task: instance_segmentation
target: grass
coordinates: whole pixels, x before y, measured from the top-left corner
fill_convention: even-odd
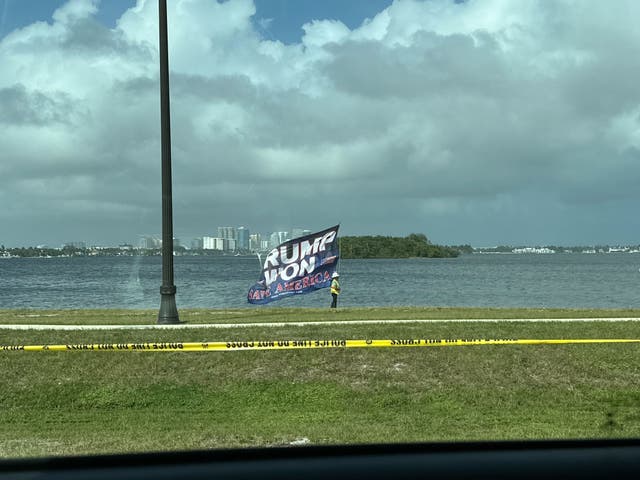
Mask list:
[[[451,307],[391,307],[341,308],[336,312],[323,308],[282,308],[269,306],[260,308],[222,309],[186,309],[179,312],[181,322],[197,324],[220,323],[308,321],[399,319],[453,319],[486,318],[511,319],[544,318],[640,317],[640,309],[580,309],[534,308],[485,308]],[[54,310],[0,309],[0,324],[116,324],[120,325],[137,324],[156,324],[158,310]]]
[[[11,457],[287,445],[300,440],[313,444],[344,443],[450,441],[505,439],[640,437],[640,346],[631,344],[594,345],[480,346],[475,347],[222,352],[0,352],[0,457]],[[351,338],[640,338],[640,322],[548,323],[506,322],[486,324],[456,323],[377,325],[246,327],[241,329],[64,331],[0,330],[0,344],[115,343],[154,341],[195,341]],[[180,312],[182,320],[225,323],[235,319],[256,321],[398,318],[524,318],[543,317],[638,317],[638,311],[621,311],[505,309],[345,309],[335,313],[320,310],[270,309],[211,312],[202,310]],[[0,323],[20,323],[15,319],[57,319],[57,323],[145,323],[153,312],[89,311],[0,311]],[[57,317],[29,317],[45,313]]]

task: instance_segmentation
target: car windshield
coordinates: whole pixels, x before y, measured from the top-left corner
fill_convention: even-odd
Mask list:
[[[640,319],[640,189],[640,1],[375,0],[0,0],[0,459],[250,447],[639,437]]]

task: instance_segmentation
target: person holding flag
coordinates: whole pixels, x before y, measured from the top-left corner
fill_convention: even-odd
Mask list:
[[[337,308],[337,304],[338,296],[340,293],[339,275],[337,271],[332,274],[332,279],[330,287],[330,291],[332,296],[332,302],[330,308]]]

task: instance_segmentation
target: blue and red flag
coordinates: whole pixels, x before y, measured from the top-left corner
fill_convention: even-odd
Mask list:
[[[266,256],[259,281],[250,288],[247,297],[249,304],[264,304],[290,296],[307,293],[330,286],[332,274],[336,272],[339,256],[338,233],[339,225],[321,231],[286,241],[270,251]]]

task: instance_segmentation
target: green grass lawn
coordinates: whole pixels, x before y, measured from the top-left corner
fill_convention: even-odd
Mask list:
[[[440,348],[402,348],[224,352],[0,352],[0,457],[11,457],[287,445],[300,440],[313,444],[387,442],[458,441],[496,439],[587,438],[640,437],[640,344],[606,344],[598,345],[473,346]],[[251,340],[433,338],[640,338],[640,322],[548,323],[506,322],[486,324],[452,323],[384,325],[330,325],[169,330],[44,331],[0,329],[1,345]],[[337,311],[271,308],[230,311],[189,310],[180,313],[183,321],[208,323],[393,318],[488,318],[638,317],[638,311],[458,309],[349,309]],[[100,311],[11,311],[0,311],[0,323],[89,323],[154,323],[154,312]]]
[[[640,317],[640,309],[565,309],[537,308],[478,308],[456,307],[396,307],[340,308],[335,311],[325,308],[282,308],[269,306],[260,308],[216,309],[187,309],[179,311],[180,321],[191,324],[259,322],[315,321],[394,319],[456,319],[483,318],[512,319],[541,318]],[[23,310],[19,309],[7,310],[0,309],[0,324],[111,324],[115,325],[136,324],[156,324],[158,310]]]

